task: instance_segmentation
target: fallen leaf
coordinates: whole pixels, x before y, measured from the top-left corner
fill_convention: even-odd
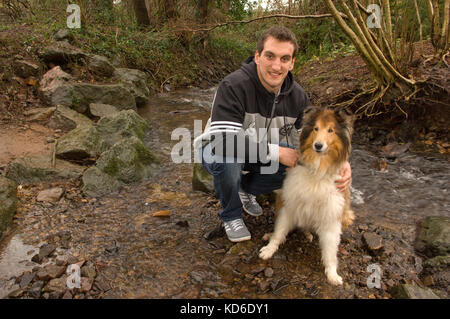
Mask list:
[[[159,211],[154,213],[152,216],[157,217],[170,217],[170,210],[162,210],[164,211]]]

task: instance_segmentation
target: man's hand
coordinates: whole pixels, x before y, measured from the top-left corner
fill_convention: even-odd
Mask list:
[[[351,182],[351,175],[352,175],[350,163],[347,161],[344,165],[340,173],[341,177],[341,179],[335,181],[336,185],[337,189],[338,187],[339,192],[344,192],[349,186]]]
[[[281,147],[280,145],[279,150],[279,162],[283,164],[289,168],[295,167],[297,163],[299,155],[297,150],[292,149],[287,147]]]

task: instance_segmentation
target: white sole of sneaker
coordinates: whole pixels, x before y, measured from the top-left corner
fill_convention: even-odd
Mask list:
[[[262,215],[263,214],[262,212],[259,214],[255,214],[250,212],[246,210],[244,206],[242,207],[243,211],[252,216],[257,217]]]
[[[228,239],[232,242],[239,242],[246,241],[251,239],[251,236],[247,236],[249,237],[244,237],[236,239],[232,239],[228,237]]]

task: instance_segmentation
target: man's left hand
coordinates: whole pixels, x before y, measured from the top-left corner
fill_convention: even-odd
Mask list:
[[[344,192],[349,186],[351,182],[351,177],[352,175],[350,163],[347,160],[343,166],[343,167],[340,172],[341,178],[341,179],[335,181],[337,187],[339,192]]]

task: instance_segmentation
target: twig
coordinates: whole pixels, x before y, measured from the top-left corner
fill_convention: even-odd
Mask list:
[[[331,14],[308,15],[298,15],[300,16],[281,14],[274,14],[272,15],[264,16],[251,19],[247,20],[237,21],[230,21],[222,23],[220,23],[208,28],[198,29],[192,30],[194,29],[179,29],[175,31],[182,31],[199,32],[203,31],[204,32],[209,32],[217,28],[224,26],[235,24],[245,24],[260,20],[271,18],[278,18],[299,19],[310,18],[314,19],[323,18],[333,17],[333,15]],[[340,14],[343,18],[347,18],[348,17],[344,14],[340,13]]]
[[[56,151],[58,140],[59,139],[56,139],[54,145],[52,157],[52,168],[54,168],[56,163]]]

